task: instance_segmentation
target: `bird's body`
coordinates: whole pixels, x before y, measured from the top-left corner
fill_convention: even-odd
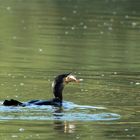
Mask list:
[[[58,106],[62,106],[63,95],[62,94],[64,87],[64,85],[69,83],[70,82],[79,82],[79,80],[77,80],[74,76],[69,73],[67,74],[62,74],[57,76],[54,81],[52,85],[53,90],[54,98],[53,98],[49,100],[33,100],[26,102],[21,102],[13,99],[9,100],[5,100],[3,103],[4,106],[21,106],[25,107],[23,106],[38,105],[49,105]]]

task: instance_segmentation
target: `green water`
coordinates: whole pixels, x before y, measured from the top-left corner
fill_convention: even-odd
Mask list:
[[[79,84],[70,84],[65,87],[64,94],[64,100],[73,103],[57,114],[55,108],[48,107],[44,108],[10,108],[0,107],[0,136],[2,140],[17,139],[44,139],[61,139],[98,140],[140,139],[140,124],[139,120],[140,112],[140,49],[140,4],[139,0],[61,0],[0,0],[0,90],[0,101],[13,98],[21,101],[25,101],[33,99],[48,99],[53,97],[52,93],[51,84],[55,76],[61,73],[68,72],[72,72],[79,78],[85,79]],[[105,117],[109,118],[107,121]]]

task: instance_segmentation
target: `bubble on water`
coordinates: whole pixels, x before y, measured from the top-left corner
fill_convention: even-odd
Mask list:
[[[130,84],[133,84],[135,82],[131,81]]]
[[[114,72],[114,75],[118,74],[116,73],[118,72]]]
[[[85,25],[82,27],[85,29],[87,29],[87,26]]]
[[[105,33],[102,31],[100,31],[101,36],[103,34]]]
[[[41,28],[43,26],[39,25],[38,24],[38,28]]]
[[[85,91],[83,90],[85,89],[81,89],[81,92]]]
[[[114,19],[112,18],[109,20],[112,22],[114,22]]]
[[[13,74],[12,76],[13,80],[15,77]]]
[[[20,86],[24,86],[24,83],[20,83]]]
[[[40,48],[39,47],[39,52],[40,52],[44,51]]]
[[[8,74],[9,78],[12,74],[10,73]]]
[[[23,128],[20,128],[19,131],[22,132],[26,129]]]
[[[73,30],[75,30],[75,27],[73,26],[70,28]]]
[[[120,24],[124,24],[124,21],[120,21]]]
[[[67,31],[65,31],[65,35],[69,34],[69,32]]]
[[[79,135],[78,137],[77,135],[76,139],[80,139]]]
[[[28,77],[24,75],[23,77],[26,78]]]
[[[134,84],[139,85],[140,85],[140,82],[137,82]]]
[[[125,129],[125,131],[128,131],[128,129]]]
[[[24,21],[22,18],[21,23],[25,23],[25,19]]]
[[[12,39],[15,40],[18,38],[15,36],[13,36]]]
[[[37,134],[35,135],[38,137],[41,135]]]
[[[11,7],[9,6],[5,8],[9,11],[10,9],[11,11]]]
[[[26,30],[28,28],[24,26],[23,29]]]
[[[66,19],[66,17],[62,17],[62,20],[65,21]]]
[[[108,26],[108,23],[104,22],[103,24],[104,26]]]
[[[113,11],[113,15],[116,15],[118,13],[115,11]]]
[[[73,10],[73,14],[76,14],[78,12],[75,10]]]
[[[111,31],[114,29],[112,27],[108,27],[108,30]]]
[[[80,22],[80,25],[84,25],[84,23],[82,22]]]
[[[72,26],[71,29],[74,30],[75,30],[75,26]]]
[[[10,136],[13,138],[17,138],[19,136],[15,135]]]
[[[132,27],[134,27],[138,24],[136,22],[132,22]]]
[[[125,15],[125,19],[128,19],[130,17],[127,15]]]
[[[103,77],[106,75],[102,74],[100,75]]]
[[[16,96],[15,94],[15,98],[18,98],[17,94]]]

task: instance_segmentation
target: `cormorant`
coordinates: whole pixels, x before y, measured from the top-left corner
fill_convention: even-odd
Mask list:
[[[4,106],[23,106],[38,105],[49,105],[58,106],[62,106],[63,96],[62,94],[65,84],[68,84],[70,82],[78,82],[81,80],[76,79],[75,76],[74,76],[70,73],[65,73],[67,74],[63,74],[59,75],[55,78],[53,83],[52,84],[53,91],[54,97],[53,99],[47,100],[33,100],[26,102],[21,102],[13,99],[9,100],[5,100],[3,103]]]

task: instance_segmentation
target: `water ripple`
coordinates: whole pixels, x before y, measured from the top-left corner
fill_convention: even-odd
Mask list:
[[[71,102],[67,102],[65,101],[63,105],[65,107],[61,108],[49,106],[37,106],[19,107],[12,107],[0,106],[0,120],[58,120],[77,121],[109,121],[116,120],[120,119],[121,116],[119,114],[108,112],[106,108],[104,107],[92,106],[88,106],[78,105]]]

